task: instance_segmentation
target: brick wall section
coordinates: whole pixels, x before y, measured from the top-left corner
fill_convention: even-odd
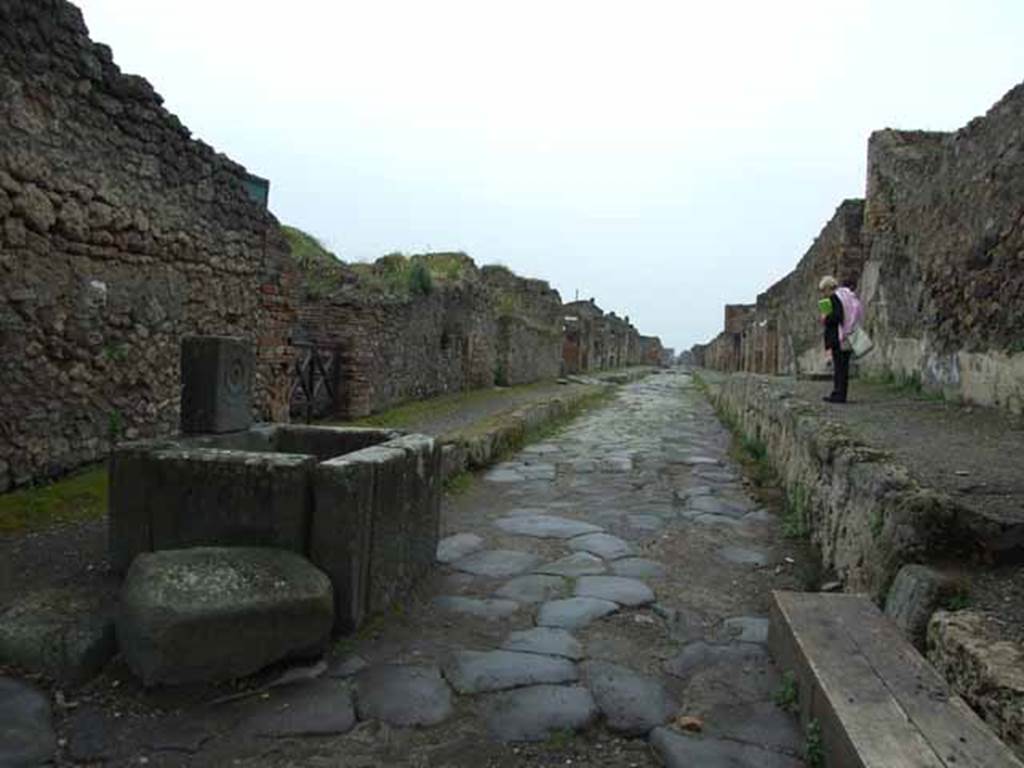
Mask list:
[[[143,78],[121,74],[107,47],[91,43],[79,10],[63,0],[0,0],[0,354],[4,369],[0,397],[0,490],[62,471],[106,454],[112,437],[158,436],[177,428],[179,340],[187,333],[228,334],[248,337],[258,344],[258,415],[279,418],[286,412],[286,336],[294,314],[288,249],[272,216],[247,198],[242,187],[245,170],[190,135]]]

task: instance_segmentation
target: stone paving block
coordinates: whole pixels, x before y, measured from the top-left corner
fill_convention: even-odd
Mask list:
[[[484,541],[480,536],[470,533],[460,533],[444,538],[438,543],[436,560],[441,563],[449,564],[479,550],[483,547]]]
[[[885,613],[918,649],[924,649],[929,621],[933,613],[944,605],[957,592],[957,585],[954,579],[934,569],[922,565],[912,564],[903,566],[899,571],[887,595],[885,607]]]
[[[803,768],[803,761],[792,757],[767,750],[755,745],[739,743],[730,740],[687,735],[682,734],[665,727],[660,727],[653,730],[650,737],[650,743],[667,768],[693,768],[697,766],[709,768],[720,766],[724,768]]]
[[[620,606],[616,603],[596,598],[582,597],[574,597],[545,603],[540,606],[536,622],[538,626],[557,627],[568,629],[581,628],[593,621],[617,611]]]
[[[453,711],[451,690],[441,677],[440,671],[436,666],[414,665],[379,665],[364,670],[356,676],[356,701],[359,718],[364,720],[377,719],[394,726],[428,726],[437,724],[448,718]]]
[[[686,646],[675,656],[667,661],[664,666],[666,672],[682,679],[687,679],[695,672],[711,666],[724,665],[736,667],[747,666],[758,666],[770,663],[766,646],[760,644],[750,643],[711,644],[703,641],[696,641]]]
[[[468,694],[499,690],[527,685],[572,682],[577,680],[579,675],[575,664],[566,658],[501,650],[489,651],[455,651],[443,666],[444,676],[459,693]]]
[[[606,533],[592,533],[568,540],[569,547],[575,551],[584,551],[601,557],[607,560],[612,560],[633,554],[633,549],[629,544],[619,538]]]
[[[772,701],[762,701],[725,705],[712,708],[704,717],[705,731],[708,735],[723,737],[736,741],[761,745],[776,751],[799,755],[804,747],[804,739],[797,716],[782,709]]]
[[[551,627],[536,627],[531,629],[512,632],[502,645],[502,650],[533,653],[554,656],[560,656],[575,660],[583,659],[583,648],[579,641],[567,630]]]
[[[114,595],[106,590],[95,588],[86,589],[73,587],[40,589],[17,598],[0,614],[0,663],[12,664],[29,671],[39,672],[63,684],[80,685],[97,672],[113,657],[117,650],[113,603]]]
[[[507,742],[526,741],[541,741],[547,739],[552,732],[570,729],[577,731],[587,728],[597,719],[598,711],[590,691],[580,686],[538,685],[489,696],[485,705],[485,718],[489,733],[496,739]]]
[[[244,707],[248,715],[239,728],[243,733],[264,737],[328,736],[347,733],[355,725],[356,719],[351,693],[347,683],[341,680],[324,679],[269,692],[268,698],[247,703]]]
[[[456,561],[451,565],[456,569],[477,575],[498,578],[506,578],[522,574],[532,569],[540,562],[541,558],[535,554],[512,550],[487,550],[475,553]]]
[[[657,578],[663,576],[665,572],[665,568],[662,564],[655,561],[643,558],[632,557],[615,560],[610,564],[612,570],[615,575],[633,578]]]
[[[544,538],[566,539],[585,534],[603,532],[602,528],[582,521],[547,515],[521,516],[502,518],[495,521],[494,525],[506,532],[521,535]]]
[[[55,757],[57,742],[52,723],[52,714],[48,697],[34,687],[14,679],[0,676],[0,766],[30,766],[47,764]]]
[[[433,604],[441,610],[455,613],[459,613],[489,620],[496,620],[509,617],[520,609],[520,604],[514,601],[505,599],[486,599],[457,596],[439,596],[434,598]]]
[[[769,619],[758,617],[748,617],[744,616],[725,619],[723,627],[726,635],[737,642],[745,642],[762,644],[767,643],[769,624]]]
[[[633,607],[653,602],[655,598],[654,592],[644,583],[635,579],[617,576],[586,576],[578,579],[576,586],[576,597],[584,597],[597,598]]]
[[[743,565],[758,566],[764,566],[768,564],[769,560],[768,555],[762,552],[741,547],[733,546],[726,546],[716,550],[716,555],[727,562]]]
[[[542,602],[563,596],[567,593],[569,584],[565,578],[557,576],[538,574],[528,574],[512,578],[494,592],[495,596],[524,603],[535,603]]]
[[[535,570],[539,573],[564,576],[569,578],[587,575],[596,575],[606,573],[607,567],[602,559],[587,552],[576,552],[558,560],[539,566]]]
[[[292,657],[313,657],[325,651],[333,622],[332,588],[326,575],[304,559],[286,550],[250,548],[199,548],[141,554],[126,575],[121,595],[122,610],[117,623],[118,642],[129,666],[145,685],[224,681],[248,675],[272,663]]]
[[[660,681],[639,674],[628,668],[605,661],[587,661],[581,667],[586,683],[605,719],[610,730],[632,735],[645,735],[652,729],[667,722],[677,713],[678,703],[668,692]]]

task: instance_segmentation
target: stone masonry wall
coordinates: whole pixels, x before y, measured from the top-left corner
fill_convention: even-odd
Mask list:
[[[63,0],[0,0],[0,354],[4,372],[0,389],[0,491],[104,456],[114,438],[164,435],[178,428],[178,346],[183,334],[234,334],[254,340],[258,353],[258,416],[281,418],[287,411],[287,335],[293,317],[291,268],[287,247],[273,218],[242,190],[246,171],[190,135],[143,78],[121,74],[107,47],[90,42],[80,11]]]
[[[714,369],[793,374],[814,371],[823,362],[813,310],[817,281],[826,272],[856,285],[866,309],[866,326],[877,348],[861,361],[861,369],[871,374],[914,380],[928,389],[971,402],[999,406],[1018,414],[1024,411],[1024,215],[1024,83],[1013,89],[986,114],[953,133],[882,130],[869,139],[866,200],[845,200],[792,274],[758,297],[755,312],[740,332],[739,348],[728,332],[693,353]]]

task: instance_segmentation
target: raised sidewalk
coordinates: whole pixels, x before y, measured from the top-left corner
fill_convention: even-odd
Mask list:
[[[1024,421],[1002,412],[922,396],[910,389],[879,383],[853,381],[850,402],[841,406],[820,401],[829,385],[780,377],[699,371],[714,404],[748,441],[761,445],[787,493],[789,526],[793,532],[807,534],[847,591],[869,593],[919,646],[924,637],[915,636],[910,615],[927,624],[927,658],[1018,754],[1024,753],[1024,520]]]

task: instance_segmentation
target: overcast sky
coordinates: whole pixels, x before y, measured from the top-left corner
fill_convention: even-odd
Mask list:
[[[1024,77],[1024,2],[1020,0],[843,0],[718,2],[418,0],[414,1],[80,0],[93,39],[110,45],[123,71],[144,75],[195,135],[271,181],[271,208],[281,221],[311,232],[345,260],[370,260],[391,251],[465,250],[481,264],[502,263],[522,275],[545,278],[567,299],[591,298],[680,349],[721,331],[723,303],[749,301],[792,268],[843,198],[863,196],[867,136],[882,127],[952,131],[983,112]]]

